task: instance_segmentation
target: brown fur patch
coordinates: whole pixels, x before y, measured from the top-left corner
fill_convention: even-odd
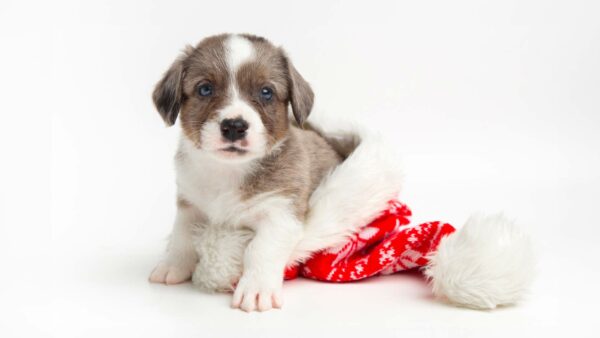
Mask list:
[[[249,103],[259,114],[269,136],[269,144],[272,146],[284,137],[289,127],[288,110],[289,94],[288,96],[289,84],[285,56],[281,50],[274,47],[266,40],[254,37],[250,39],[253,42],[255,50],[255,60],[241,65],[236,74],[236,84],[243,99]],[[273,93],[273,98],[269,101],[261,100],[261,89],[265,87],[272,89]]]
[[[356,135],[351,133],[347,133],[339,135],[328,135],[319,128],[311,123],[305,123],[302,129],[310,130],[314,132],[324,139],[335,152],[344,160],[360,145],[361,139]]]
[[[226,59],[226,51],[223,43],[230,35],[220,35],[205,39],[197,45],[184,62],[184,66],[186,73],[183,79],[183,89],[184,99],[181,110],[181,122],[182,128],[186,136],[198,146],[199,146],[201,127],[208,121],[216,117],[216,112],[225,106],[229,100],[228,88],[230,81]],[[209,97],[203,97],[197,94],[198,87],[205,83],[209,83],[212,85],[214,94]]]
[[[294,204],[294,211],[299,220],[304,220],[308,209],[308,199],[326,174],[341,162],[342,158],[329,146],[327,142],[316,133],[312,131],[298,129],[297,127],[291,127],[289,135],[279,150],[261,160],[260,165],[252,174],[248,175],[242,187],[244,197],[248,198],[264,192],[276,191],[285,196],[291,198]]]

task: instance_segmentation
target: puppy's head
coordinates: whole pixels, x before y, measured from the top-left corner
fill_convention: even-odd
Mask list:
[[[303,124],[312,109],[314,95],[309,85],[296,70],[281,48],[276,48],[266,39],[249,35],[220,35],[204,39],[194,48],[188,47],[164,75],[154,90],[153,99],[157,109],[167,124],[172,126],[179,115],[184,134],[197,148],[224,160],[249,160],[267,155],[286,135],[289,127],[288,106],[292,106],[293,115],[299,125]]]

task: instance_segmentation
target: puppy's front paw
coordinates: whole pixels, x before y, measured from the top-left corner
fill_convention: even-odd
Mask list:
[[[172,264],[165,262],[160,262],[155,268],[152,272],[148,280],[153,283],[163,283],[169,285],[182,283],[190,279],[192,274],[192,269],[184,265]]]
[[[233,308],[238,308],[246,312],[257,311],[266,311],[275,308],[281,308],[282,304],[282,278],[270,278],[270,280],[262,278],[251,277],[244,275],[239,281],[237,285],[233,296],[232,305]]]

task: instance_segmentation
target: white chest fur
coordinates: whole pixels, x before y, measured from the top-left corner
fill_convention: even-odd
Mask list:
[[[221,161],[206,153],[190,148],[194,146],[184,139],[180,145],[180,155],[176,161],[178,195],[201,211],[207,219],[208,223],[221,226],[225,225],[238,227],[241,220],[249,221],[254,218],[253,211],[254,199],[248,200],[242,200],[241,187],[244,177],[251,169],[252,163],[229,163]]]
[[[252,167],[252,163],[239,163],[223,162],[202,151],[191,149],[192,145],[184,139],[180,145],[180,154],[176,161],[178,194],[202,213],[207,218],[203,221],[195,223],[192,240],[198,259],[193,275],[193,283],[204,289],[233,291],[235,285],[242,274],[244,252],[260,226],[269,227],[276,223],[285,231],[286,225],[293,226],[287,216],[291,215],[287,208],[289,202],[273,193],[262,193],[247,199],[243,198],[241,189],[244,177]],[[285,237],[294,238],[293,234]],[[283,256],[275,253],[274,257]],[[269,244],[266,249],[271,250]],[[275,233],[279,231],[269,231]]]

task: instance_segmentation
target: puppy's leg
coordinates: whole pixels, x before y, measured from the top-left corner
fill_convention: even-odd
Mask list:
[[[243,274],[235,289],[232,302],[232,307],[241,309],[245,311],[264,311],[275,307],[279,309],[282,305],[282,298],[281,294],[284,270],[292,251],[302,236],[302,225],[287,206],[270,206],[264,217],[255,226],[255,235],[245,250],[243,264]]]
[[[149,280],[154,283],[177,284],[189,280],[191,276],[198,259],[194,244],[192,238],[192,228],[195,223],[201,221],[200,212],[193,206],[183,201],[179,201],[173,229],[169,241],[166,254],[164,258],[155,268],[150,275]]]

